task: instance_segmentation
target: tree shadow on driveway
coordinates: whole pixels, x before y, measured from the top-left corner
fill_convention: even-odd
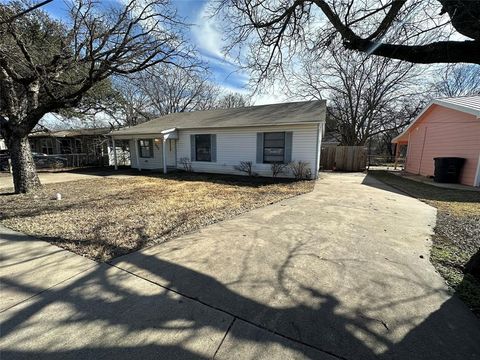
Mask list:
[[[475,359],[480,355],[480,327],[470,319],[469,315],[456,298],[449,298],[439,309],[432,309],[430,317],[420,320],[401,314],[403,324],[411,329],[400,341],[392,341],[388,329],[378,320],[359,313],[346,313],[341,310],[341,300],[328,293],[311,288],[303,288],[310,296],[308,302],[294,302],[288,306],[272,306],[239,294],[213,277],[172,262],[140,253],[122,259],[163,279],[162,285],[143,279],[110,265],[101,264],[47,290],[34,286],[23,284],[7,276],[3,280],[3,286],[36,295],[1,314],[1,343],[2,359],[33,358],[37,359],[148,358],[174,359],[241,358],[385,359]],[[285,276],[279,272],[279,282]],[[395,304],[383,303],[387,308]],[[418,294],[411,294],[411,299],[415,299]]]

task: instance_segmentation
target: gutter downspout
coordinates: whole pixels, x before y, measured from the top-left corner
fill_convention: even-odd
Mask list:
[[[476,175],[474,181],[473,186],[480,187],[480,154],[478,160],[477,164],[477,168]]]
[[[404,171],[407,171],[407,165],[409,161],[410,145],[410,139],[411,133],[410,131],[408,138],[406,155],[405,156]]]
[[[420,160],[419,165],[418,174],[420,175],[421,170],[422,166],[423,157],[425,144],[426,140],[427,130],[429,128],[425,127],[425,131],[424,134],[422,147]]]
[[[316,154],[315,167],[315,171],[314,178],[317,179],[318,177],[319,170],[320,164],[320,159],[321,143],[321,139],[320,135],[323,134],[323,129],[324,123],[318,123],[317,126],[317,130],[316,149]],[[322,125],[322,131],[321,128],[320,128]]]

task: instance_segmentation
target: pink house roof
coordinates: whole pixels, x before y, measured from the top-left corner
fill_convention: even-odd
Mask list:
[[[408,134],[415,124],[423,118],[423,116],[432,106],[437,105],[474,115],[480,120],[480,95],[476,95],[474,96],[457,97],[447,98],[435,99],[430,102],[421,112],[409,126],[405,129],[403,133],[392,139],[392,143],[408,143]]]

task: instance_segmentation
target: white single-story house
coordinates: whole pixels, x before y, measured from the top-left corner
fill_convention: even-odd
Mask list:
[[[272,163],[308,162],[313,177],[317,178],[319,168],[321,141],[324,131],[326,108],[326,101],[308,101],[225,109],[221,109],[170,114],[133,127],[120,129],[111,133],[113,141],[129,140],[131,168],[142,169],[161,170],[166,173],[170,169],[184,169],[186,161],[194,172],[233,174],[242,174],[237,168],[241,162],[251,162],[254,172],[261,176],[272,176]],[[293,175],[287,170],[280,176],[289,177]]]

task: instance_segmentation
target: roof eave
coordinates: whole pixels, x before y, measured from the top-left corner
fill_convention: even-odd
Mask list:
[[[325,123],[325,120],[314,120],[316,121],[311,121],[288,123],[282,123],[274,124],[270,123],[262,124],[249,125],[215,126],[208,126],[186,127],[181,128],[179,127],[171,128],[164,130],[160,130],[152,132],[122,132],[121,130],[113,131],[106,135],[115,136],[126,136],[131,135],[131,136],[154,135],[159,135],[169,131],[173,129],[176,130],[182,130],[205,129],[235,128],[255,127],[272,126],[286,126],[299,125],[312,124]]]
[[[447,101],[445,101],[441,99],[438,99],[433,101],[435,104],[449,108],[455,110],[467,113],[476,116],[478,120],[480,117],[480,110],[474,109],[470,107],[458,104],[454,104]]]

